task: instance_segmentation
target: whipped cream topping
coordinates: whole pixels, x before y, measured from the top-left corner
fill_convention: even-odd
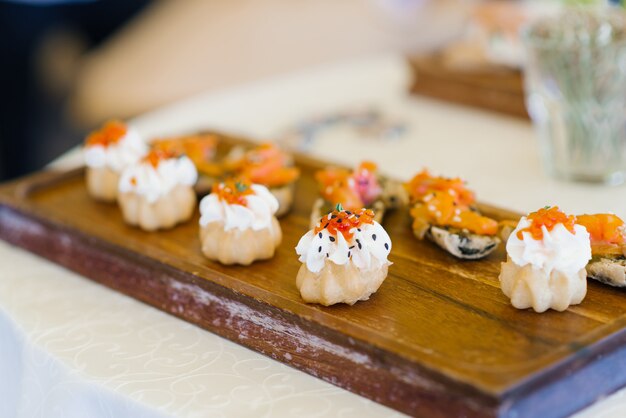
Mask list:
[[[541,240],[534,239],[529,231],[522,232],[523,239],[518,239],[517,232],[530,226],[531,222],[526,217],[522,217],[515,230],[511,233],[506,246],[507,253],[512,261],[520,267],[530,264],[539,269],[544,270],[548,275],[555,269],[566,274],[574,274],[584,267],[591,258],[590,236],[585,227],[578,224],[574,225],[574,235],[562,224],[558,224],[549,232],[545,226],[542,227],[543,236]]]
[[[300,256],[299,261],[306,264],[309,271],[316,273],[323,269],[326,259],[341,266],[351,260],[355,266],[363,270],[376,269],[386,264],[391,265],[387,258],[391,249],[391,240],[387,233],[381,225],[374,221],[372,224],[363,224],[358,228],[351,229],[352,237],[348,242],[340,232],[332,236],[326,228],[316,233],[314,229],[306,233],[300,240],[296,247],[296,253]]]
[[[149,161],[142,161],[126,168],[122,173],[119,184],[119,191],[122,193],[135,193],[145,197],[151,204],[168,193],[175,187],[179,185],[189,186],[193,186],[197,180],[198,174],[195,166],[189,158],[185,156],[180,157],[170,158],[160,161],[156,167]]]
[[[245,196],[246,206],[240,204],[230,203],[220,198],[216,193],[212,193],[204,197],[200,203],[200,225],[205,226],[213,222],[223,222],[225,232],[234,229],[244,230],[249,229],[258,230],[269,228],[272,224],[272,220],[274,215],[278,209],[279,205],[278,201],[264,185],[252,184],[250,187],[253,193]]]
[[[135,163],[141,159],[148,151],[148,147],[142,138],[136,130],[129,127],[125,135],[117,142],[108,146],[98,145],[93,145],[85,146],[83,152],[86,165],[92,168],[100,168],[107,167],[119,173],[130,165]]]

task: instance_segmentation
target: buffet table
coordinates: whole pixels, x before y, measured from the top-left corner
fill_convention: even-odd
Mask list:
[[[40,417],[281,416],[393,416],[401,414],[284,365],[108,289],[0,241],[0,417]],[[412,77],[402,57],[391,55],[342,63],[227,91],[201,95],[135,119],[133,124],[148,137],[208,129],[228,132],[262,140],[280,137],[299,123],[365,108],[375,108],[389,121],[403,125],[402,132],[392,138],[362,137],[348,126],[331,126],[320,131],[308,149],[316,157],[351,165],[365,158],[375,160],[386,174],[405,180],[424,166],[436,173],[465,177],[482,201],[524,213],[548,204],[557,204],[566,211],[577,213],[609,210],[621,215],[626,215],[626,188],[564,183],[548,179],[542,172],[532,127],[529,122],[426,99],[405,96]],[[581,412],[578,417],[623,416],[626,411],[626,390],[621,391]],[[81,155],[75,150],[53,164],[54,169],[64,169],[80,164]]]

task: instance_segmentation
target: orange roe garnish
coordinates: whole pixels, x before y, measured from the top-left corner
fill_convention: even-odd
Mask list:
[[[247,152],[241,159],[231,163],[226,168],[242,178],[246,178],[253,183],[261,184],[271,187],[280,187],[292,183],[298,178],[300,173],[298,168],[290,166],[291,164],[289,157],[282,150],[272,143],[264,143]]]
[[[187,155],[197,167],[210,161],[213,157],[217,141],[214,135],[206,134],[204,135],[198,135],[184,136],[153,141],[152,146],[155,149],[171,152],[177,155]]]
[[[428,170],[424,169],[404,185],[411,199],[414,203],[423,199],[428,194],[435,191],[441,191],[446,192],[455,198],[457,204],[465,206],[469,206],[475,202],[475,194],[465,186],[465,182],[459,178],[454,178],[436,177],[429,174]]]
[[[320,220],[314,231],[316,234],[320,232],[324,229],[327,229],[332,236],[336,236],[340,232],[347,241],[351,240],[353,236],[352,230],[358,228],[364,224],[373,224],[374,220],[374,212],[370,209],[362,208],[355,212],[344,210],[341,204],[338,204],[335,210],[324,216]]]
[[[86,146],[100,146],[107,147],[110,145],[115,144],[126,135],[128,129],[125,123],[118,120],[112,120],[105,123],[102,128],[89,134],[86,140]]]
[[[534,240],[541,240],[543,237],[543,226],[547,231],[551,231],[557,224],[563,224],[567,230],[573,234],[575,233],[574,226],[576,223],[576,217],[572,215],[567,215],[556,206],[551,207],[547,206],[539,210],[528,215],[527,218],[531,223],[529,227],[523,229],[517,232],[517,236],[520,240],[523,239],[523,232],[529,232]]]
[[[623,236],[624,221],[614,214],[595,214],[591,215],[581,215],[576,217],[576,223],[585,227],[590,235],[592,244],[624,244],[624,234]]]
[[[156,170],[161,161],[172,158],[176,158],[178,155],[173,152],[157,149],[153,149],[144,157],[142,161],[150,163]]]
[[[229,180],[222,183],[215,183],[212,188],[212,193],[215,193],[220,199],[230,204],[234,204],[246,206],[247,202],[246,196],[254,194],[253,190],[251,188],[251,183],[244,180],[241,181]]]
[[[474,233],[482,235],[495,235],[498,230],[498,225],[497,221],[479,214],[465,207],[461,206],[456,203],[455,197],[444,191],[436,191],[424,196],[423,202],[418,202],[410,211],[411,215],[414,219],[413,228],[417,230],[424,230],[431,225],[448,226],[467,230]]]

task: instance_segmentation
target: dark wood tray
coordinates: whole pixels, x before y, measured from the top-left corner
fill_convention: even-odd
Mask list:
[[[484,417],[562,417],[580,409],[626,384],[626,297],[623,292],[591,282],[585,302],[562,313],[552,312],[541,314],[513,309],[498,287],[499,266],[505,255],[502,249],[483,261],[461,262],[427,242],[418,242],[411,234],[407,212],[390,213],[383,222],[393,241],[390,275],[371,300],[351,306],[324,307],[302,303],[294,282],[299,265],[294,249],[299,237],[307,230],[309,213],[316,193],[312,173],[323,164],[305,157],[295,158],[304,174],[298,184],[294,211],[281,221],[285,239],[274,259],[244,267],[228,267],[206,260],[200,253],[197,216],[190,222],[167,232],[149,233],[125,225],[117,206],[94,202],[87,196],[81,170],[65,173],[41,172],[0,187],[0,237],[110,287],[231,340],[339,386],[409,414],[426,417],[449,416]],[[513,215],[487,207],[483,208],[493,216],[506,217]]]

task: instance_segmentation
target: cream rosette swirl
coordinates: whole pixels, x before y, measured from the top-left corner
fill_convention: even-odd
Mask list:
[[[119,177],[121,172],[127,167],[138,162],[147,152],[148,148],[143,139],[136,130],[119,121],[109,121],[99,130],[93,132],[87,137],[83,151],[86,168],[87,187],[90,194],[95,198],[106,201],[114,201],[117,197]]]
[[[119,193],[118,200],[124,217],[127,223],[138,226],[148,231],[169,228],[181,222],[187,221],[192,215],[196,204],[196,199],[193,187],[197,180],[198,174],[193,162],[186,156],[178,156],[162,150],[152,150],[146,157],[139,162],[126,168],[122,173],[119,183]]]
[[[204,197],[200,203],[200,235],[203,254],[208,258],[226,264],[237,264],[248,265],[257,260],[267,259],[273,257],[276,249],[282,240],[282,233],[275,215],[279,207],[278,201],[266,187],[258,184],[253,184],[246,181],[228,181],[214,185],[212,193]]]
[[[501,287],[506,296],[510,297],[514,307],[521,309],[532,307],[536,312],[542,312],[550,308],[561,311],[571,305],[580,303],[586,295],[586,274],[585,267],[591,258],[590,235],[584,227],[575,223],[575,217],[566,215],[556,207],[546,207],[521,219],[507,241],[507,262],[502,264],[500,279]]]
[[[306,233],[300,240],[295,250],[299,257],[299,261],[303,263],[298,273],[296,284],[306,302],[319,303],[327,306],[338,303],[353,304],[360,300],[367,300],[380,286],[386,277],[390,263],[387,258],[391,250],[391,240],[382,226],[374,220],[374,212],[365,208],[356,212],[346,211],[339,206],[336,210],[321,218],[316,227]]]

